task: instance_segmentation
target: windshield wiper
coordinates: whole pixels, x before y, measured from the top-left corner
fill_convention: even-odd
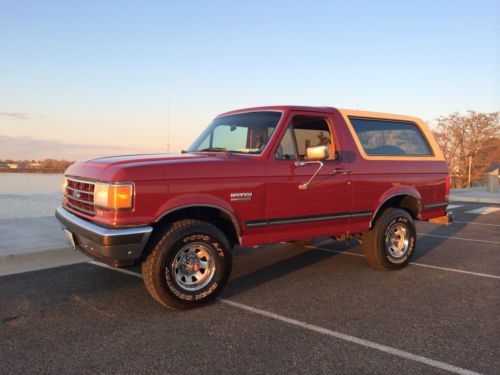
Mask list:
[[[197,151],[219,152],[226,152],[228,151],[227,148],[219,147],[207,147],[209,148],[205,148]]]
[[[225,148],[219,147],[209,147],[199,150],[187,151],[193,153],[206,153],[215,152],[227,154],[230,154],[231,152]]]

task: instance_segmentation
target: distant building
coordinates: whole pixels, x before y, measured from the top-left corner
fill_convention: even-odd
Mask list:
[[[497,173],[500,168],[500,163],[495,163],[497,164],[493,164],[486,169],[485,170],[486,173],[492,173],[490,172]]]
[[[7,165],[8,168],[13,169],[18,169],[19,167],[20,166],[16,163],[11,163]]]

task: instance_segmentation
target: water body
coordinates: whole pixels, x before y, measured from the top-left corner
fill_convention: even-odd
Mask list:
[[[53,216],[55,208],[60,204],[62,197],[61,189],[63,174],[39,174],[17,173],[0,173],[0,220],[5,219],[31,217]]]

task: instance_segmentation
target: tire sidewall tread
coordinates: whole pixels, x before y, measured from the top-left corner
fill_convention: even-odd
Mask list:
[[[156,242],[152,244],[153,249],[142,265],[143,278],[146,288],[153,298],[164,306],[177,310],[182,310],[198,306],[214,300],[220,293],[229,279],[232,266],[232,257],[230,244],[226,237],[220,230],[210,223],[193,219],[187,219],[178,221],[163,229],[163,233]],[[216,273],[211,281],[201,290],[194,292],[189,292],[178,287],[171,274],[170,269],[171,263],[183,244],[189,243],[192,236],[197,236],[197,242],[205,242],[215,250],[216,258]]]
[[[385,270],[397,270],[406,266],[410,261],[415,251],[417,238],[416,233],[416,229],[414,221],[410,214],[405,210],[393,207],[389,207],[380,216],[371,230],[364,233],[362,237],[363,250],[367,261],[372,267]],[[410,243],[407,251],[403,258],[397,259],[390,256],[386,249],[385,239],[388,231],[392,224],[398,221],[405,225],[410,232],[409,239]]]

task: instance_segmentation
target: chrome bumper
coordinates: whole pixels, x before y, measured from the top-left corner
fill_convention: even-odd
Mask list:
[[[66,210],[62,207],[58,207],[55,212],[55,216],[62,225],[64,229],[70,232],[76,248],[85,254],[101,262],[117,267],[126,266],[134,264],[141,256],[154,227],[148,226],[117,229],[106,228],[82,219]]]

